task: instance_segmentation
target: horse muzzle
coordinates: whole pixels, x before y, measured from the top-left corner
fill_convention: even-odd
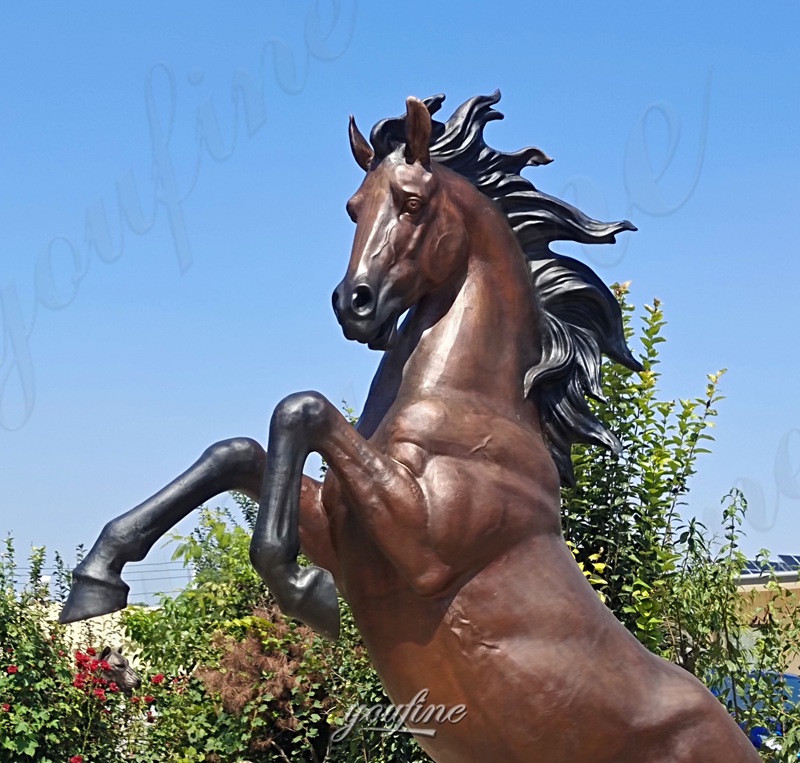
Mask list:
[[[396,338],[398,314],[384,300],[380,300],[377,291],[364,281],[352,287],[342,281],[335,289],[332,296],[332,304],[334,312],[346,338],[366,344],[373,350],[389,350]]]

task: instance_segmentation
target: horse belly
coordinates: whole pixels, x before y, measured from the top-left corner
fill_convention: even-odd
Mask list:
[[[521,543],[472,577],[449,597],[422,597],[414,593],[364,536],[356,533],[340,548],[350,603],[367,647],[394,705],[422,702],[416,718],[410,716],[406,725],[435,732],[435,736],[416,736],[420,744],[438,763],[720,763],[724,760],[750,761],[747,741],[711,695],[687,673],[648,652],[613,617],[589,586],[559,536],[536,537]],[[723,757],[713,757],[711,740],[718,741]],[[356,563],[369,560],[370,575]]]
[[[469,643],[464,639],[465,623],[451,620],[425,644],[404,643],[385,653],[377,644],[371,651],[394,705],[405,705],[424,692],[424,705],[416,717],[425,719],[425,707],[430,721],[421,725],[436,732],[436,737],[416,737],[433,759],[442,763],[484,763],[495,760],[507,763],[598,763],[616,761],[627,734],[629,721],[615,697],[606,698],[606,706],[601,713],[595,691],[584,691],[584,684],[598,668],[556,645]],[[407,725],[420,727],[413,717]],[[431,723],[432,712],[438,713]]]
[[[426,724],[436,737],[417,736],[419,742],[435,761],[448,762],[567,763],[616,763],[639,701],[627,675],[641,655],[636,643],[627,658],[626,675],[612,673],[611,685],[603,648],[592,650],[593,639],[603,640],[603,633],[587,631],[588,622],[573,623],[562,607],[581,607],[581,587],[571,599],[561,591],[537,594],[528,575],[520,572],[520,559],[513,556],[476,576],[449,600],[424,599],[398,587],[393,595],[352,600],[354,613],[376,667],[394,704],[405,705],[424,692],[426,709],[445,721]],[[585,600],[591,610],[598,601],[590,589]],[[623,631],[622,652],[629,648],[628,634]],[[609,621],[601,616],[599,630],[609,629]],[[546,556],[543,548],[534,553],[528,560]],[[465,713],[450,712],[460,705]]]
[[[449,613],[441,627],[427,643],[402,643],[386,653],[376,646],[371,652],[394,705],[410,705],[416,698],[419,711],[407,721],[407,726],[436,732],[434,737],[417,735],[420,744],[437,763],[704,763],[757,762],[760,758],[717,701],[687,674],[648,653],[621,648],[628,665],[614,665],[602,647],[591,653],[587,641],[545,644],[505,642],[498,644],[474,642],[464,635],[469,626],[461,613]]]

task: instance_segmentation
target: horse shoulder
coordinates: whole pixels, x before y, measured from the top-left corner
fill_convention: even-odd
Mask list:
[[[505,415],[473,398],[457,399],[429,396],[408,404],[395,413],[385,424],[380,434],[385,452],[410,470],[417,478],[421,478],[432,462],[449,462],[449,467],[459,473],[458,478],[468,484],[477,479],[490,482],[496,487],[506,485],[525,491],[532,490],[538,495],[544,490],[548,495],[559,497],[559,481],[557,471],[538,430],[520,417]]]
[[[399,412],[386,431],[386,452],[415,477],[426,503],[428,540],[440,560],[446,564],[452,577],[457,577],[467,559],[472,567],[481,567],[533,534],[557,532],[560,527],[557,474],[545,446],[525,427],[476,404],[462,405],[434,397],[416,401]]]

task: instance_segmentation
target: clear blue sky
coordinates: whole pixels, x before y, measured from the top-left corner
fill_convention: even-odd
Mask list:
[[[48,4],[16,0],[0,7],[0,290],[3,339],[0,361],[0,531],[12,531],[21,547],[34,543],[68,552],[79,542],[91,543],[105,520],[136,504],[189,465],[210,442],[239,434],[264,440],[273,405],[291,391],[311,388],[360,406],[379,355],[343,339],[330,308],[330,293],[344,272],[353,232],[343,206],[361,179],[346,142],[346,119],[353,112],[365,133],[377,119],[402,112],[405,96],[447,93],[446,111],[472,95],[502,88],[505,120],[488,128],[488,140],[504,150],[536,144],[557,160],[529,175],[543,191],[566,197],[599,219],[631,218],[640,229],[617,246],[578,252],[608,281],[631,280],[634,303],[662,299],[669,322],[663,360],[663,393],[684,398],[702,393],[706,373],[727,367],[714,454],[702,460],[690,504],[701,517],[715,517],[720,498],[735,484],[746,486],[752,505],[747,551],[767,546],[777,553],[800,553],[800,407],[798,400],[797,306],[800,265],[797,252],[800,57],[796,54],[800,12],[796,3],[693,4],[476,2],[243,2],[227,8],[209,3]]]

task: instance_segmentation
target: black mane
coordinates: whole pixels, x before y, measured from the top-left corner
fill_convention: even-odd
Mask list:
[[[500,99],[499,90],[490,96],[475,96],[460,106],[446,122],[433,121],[430,151],[431,159],[464,176],[503,210],[527,260],[534,292],[541,306],[542,353],[540,362],[528,370],[524,378],[525,393],[537,402],[548,447],[564,484],[572,484],[571,445],[576,442],[592,443],[618,451],[620,442],[598,422],[586,402],[586,395],[601,400],[601,362],[603,354],[635,371],[642,367],[633,357],[625,340],[621,310],[615,296],[590,268],[574,259],[549,250],[550,242],[562,240],[584,243],[613,243],[618,232],[636,229],[629,221],[604,223],[591,219],[569,204],[539,191],[520,173],[524,167],[550,163],[551,159],[536,147],[505,154],[486,145],[483,135],[485,124],[504,116],[492,108]],[[371,131],[370,139],[378,162],[406,141],[404,117],[381,120]],[[432,116],[440,108],[445,96],[438,95],[423,100]]]

